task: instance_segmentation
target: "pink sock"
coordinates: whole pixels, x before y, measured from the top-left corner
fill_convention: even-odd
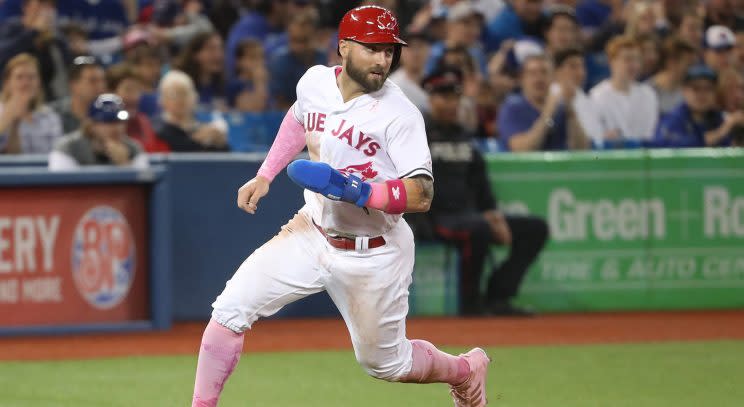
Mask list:
[[[365,206],[375,209],[382,210],[384,211],[388,204],[389,200],[389,195],[387,190],[387,186],[383,183],[370,183],[371,187],[371,193],[369,198]]]
[[[467,361],[462,357],[450,355],[439,350],[432,343],[422,340],[411,340],[413,361],[411,370],[408,375],[401,379],[402,382],[417,383],[446,383],[454,385],[463,383],[468,377],[470,373],[470,367]]]
[[[216,407],[225,382],[233,371],[239,360],[243,345],[244,333],[238,334],[223,326],[211,319],[204,332],[198,359],[192,407]]]

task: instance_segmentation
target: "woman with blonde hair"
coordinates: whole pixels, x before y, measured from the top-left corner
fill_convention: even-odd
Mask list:
[[[28,154],[32,153],[46,154],[51,151],[57,139],[62,136],[62,125],[59,116],[51,109],[43,105],[44,100],[40,77],[40,73],[37,59],[29,54],[23,53],[10,59],[3,70],[2,81],[2,90],[0,94],[0,154]]]

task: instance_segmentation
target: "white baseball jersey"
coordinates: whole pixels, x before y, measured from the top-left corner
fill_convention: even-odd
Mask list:
[[[402,377],[410,371],[412,360],[411,344],[406,338],[405,322],[408,311],[408,298],[415,256],[413,234],[406,222],[400,221],[400,215],[391,215],[375,210],[366,211],[352,204],[332,201],[318,194],[305,191],[306,205],[282,229],[280,233],[249,256],[239,268],[213,304],[213,319],[238,333],[249,329],[258,318],[272,315],[288,304],[309,295],[326,290],[338,308],[348,327],[357,359],[372,376],[389,380]],[[378,182],[423,174],[432,176],[430,155],[422,115],[390,80],[379,91],[363,95],[344,103],[336,82],[337,68],[317,66],[308,70],[297,85],[298,100],[292,108],[296,119],[304,125],[311,158],[325,162],[347,174],[352,173],[365,180]],[[357,250],[343,250],[333,247],[312,223],[322,226],[329,233],[355,235],[358,246]],[[381,235],[386,244],[375,248],[364,247],[360,240]]]
[[[297,84],[297,100],[292,109],[295,117],[305,127],[309,149],[318,146],[318,160],[326,163],[346,174],[353,174],[366,181],[380,182],[423,174],[433,178],[431,159],[426,136],[424,121],[420,112],[408,99],[397,85],[388,79],[379,91],[362,95],[345,103],[336,82],[340,67],[328,67],[319,65],[309,69]],[[318,194],[305,190],[305,199],[315,222],[329,233],[358,236],[378,236],[391,229],[402,215],[392,215],[376,210],[365,210],[352,204],[330,200]]]

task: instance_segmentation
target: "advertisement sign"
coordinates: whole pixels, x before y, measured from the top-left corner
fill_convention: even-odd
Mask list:
[[[0,189],[0,326],[52,325],[120,322],[148,319],[147,283],[148,279],[146,243],[146,190],[141,186],[79,187],[64,187],[54,188],[27,187]]]
[[[529,213],[544,216],[549,223],[551,236],[549,243],[527,276],[521,290],[520,300],[543,310],[670,309],[732,307],[744,307],[744,152],[735,150],[643,151],[499,155],[489,159],[489,177],[505,211],[515,213]]]

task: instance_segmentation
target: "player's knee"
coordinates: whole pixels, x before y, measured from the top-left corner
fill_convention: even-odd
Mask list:
[[[219,309],[215,308],[212,313],[212,319],[218,323],[234,332],[239,334],[244,332],[250,328],[250,324],[245,322],[245,319],[240,312],[236,310],[224,309]]]
[[[409,366],[402,360],[385,360],[385,358],[380,357],[373,352],[367,352],[363,351],[356,351],[356,358],[358,362],[368,375],[374,378],[386,381],[393,382],[399,381],[407,372]]]

